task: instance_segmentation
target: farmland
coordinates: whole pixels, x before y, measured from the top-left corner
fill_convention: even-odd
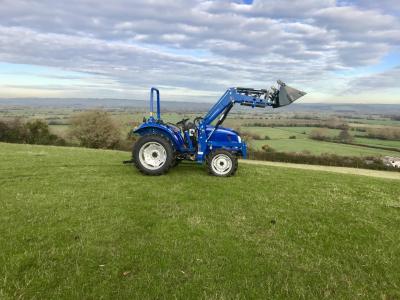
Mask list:
[[[302,152],[306,151],[312,154],[320,155],[326,153],[339,155],[344,156],[378,156],[389,155],[396,156],[400,153],[391,151],[378,149],[368,148],[360,146],[356,146],[322,141],[316,141],[306,138],[303,139],[299,139],[291,140],[293,139],[262,140],[252,141],[251,144],[257,149],[261,149],[263,145],[267,144],[277,151],[286,152]]]
[[[242,127],[244,131],[259,135],[262,139],[251,141],[250,145],[259,150],[263,145],[267,145],[278,151],[285,152],[308,152],[317,155],[327,153],[345,156],[382,156],[386,155],[399,156],[398,152],[387,150],[370,148],[366,147],[346,144],[342,144],[323,141],[317,141],[309,138],[310,133],[319,128],[313,127],[258,127],[251,126],[247,127]],[[397,149],[400,149],[400,141],[381,140],[361,137],[356,137],[353,142],[367,146],[389,147]],[[331,137],[337,136],[341,130],[335,129],[324,128],[324,132]],[[349,131],[354,135],[355,131]],[[359,135],[364,133],[355,132]],[[264,139],[267,135],[268,139]]]
[[[241,165],[236,177],[218,178],[208,176],[202,166],[183,164],[163,177],[144,177],[131,167],[120,163],[130,155],[123,152],[59,147],[0,144],[1,165],[0,186],[0,299],[29,298],[53,299],[90,298],[219,298],[295,298],[318,299],[325,297],[343,298],[398,299],[400,277],[399,202],[397,181],[359,176],[265,166]]]
[[[335,116],[336,122],[346,122],[349,127],[349,132],[353,137],[352,143],[357,144],[354,145],[311,139],[310,135],[313,131],[322,129],[321,127],[309,126],[315,123],[323,124],[334,118],[330,115],[321,113],[312,115],[305,113],[301,114],[285,113],[260,113],[249,110],[235,110],[227,119],[224,126],[235,128],[241,132],[253,134],[260,136],[257,140],[249,139],[248,143],[251,148],[258,151],[262,151],[262,146],[267,145],[275,151],[291,153],[307,153],[311,155],[332,154],[343,156],[356,156],[361,157],[372,156],[376,157],[389,156],[399,157],[400,151],[400,140],[386,140],[367,137],[365,130],[379,128],[383,130],[394,128],[400,128],[399,121],[392,120],[386,117],[362,115],[357,118]],[[63,108],[21,108],[17,109],[0,111],[0,118],[20,117],[24,119],[35,118],[44,119],[49,122],[52,132],[68,140],[68,129],[71,116],[83,109]],[[118,109],[108,108],[109,113],[121,126],[121,136],[125,137],[130,130],[142,121],[143,117],[147,116],[145,109],[129,108]],[[186,111],[170,112],[166,111],[162,116],[164,121],[174,123],[184,118],[192,118],[205,113]],[[333,139],[339,135],[341,129],[323,128],[324,134]],[[255,126],[251,124],[260,124],[263,126]]]

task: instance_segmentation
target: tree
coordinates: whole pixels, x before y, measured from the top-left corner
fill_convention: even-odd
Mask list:
[[[70,131],[70,135],[78,140],[81,146],[92,148],[114,149],[118,147],[121,139],[121,135],[120,128],[107,112],[98,110],[93,110],[80,113],[72,117]]]
[[[262,147],[262,151],[263,150],[266,152],[273,153],[271,152],[276,152],[275,149],[274,149],[270,146],[268,144],[264,144]]]
[[[0,121],[0,141],[15,143],[41,144],[46,145],[65,145],[65,140],[64,140],[56,135],[51,133],[47,123],[45,121],[37,119],[26,122],[24,122],[19,119],[12,119],[14,120]]]
[[[347,129],[343,129],[345,130],[341,130],[338,136],[338,140],[343,143],[351,143],[353,141],[353,137],[349,132]]]
[[[310,138],[316,140],[329,140],[330,138],[328,131],[326,128],[317,128],[312,130],[309,135]]]
[[[45,121],[37,119],[38,120],[33,120],[26,123],[25,127],[28,133],[26,139],[26,143],[31,144],[54,145],[65,145],[65,141],[61,138],[56,135],[51,133],[48,125]]]

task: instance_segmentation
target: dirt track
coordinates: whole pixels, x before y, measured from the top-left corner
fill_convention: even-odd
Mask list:
[[[314,170],[319,171],[333,172],[338,173],[359,175],[366,176],[382,178],[391,179],[395,179],[400,180],[400,172],[380,171],[374,170],[362,169],[343,167],[325,166],[317,165],[299,164],[278,162],[262,161],[250,160],[240,160],[241,163],[272,166],[281,167],[300,169]]]

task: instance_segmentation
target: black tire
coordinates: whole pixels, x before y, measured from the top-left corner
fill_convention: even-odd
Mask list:
[[[212,151],[207,157],[206,161],[209,174],[216,176],[222,177],[226,177],[233,176],[237,170],[238,166],[238,161],[237,156],[233,153],[229,151],[221,149],[217,149],[219,150]],[[214,165],[217,161],[216,161],[219,157],[224,159],[220,162],[222,170],[223,168],[222,162],[223,163],[227,163],[227,160],[229,160],[228,165],[226,165],[226,169],[224,171],[218,170],[218,166]],[[229,168],[229,164],[230,162],[230,166]]]
[[[150,175],[154,176],[161,175],[167,173],[172,166],[175,159],[173,147],[168,139],[164,136],[155,134],[145,135],[139,138],[134,145],[132,153],[132,156],[134,164],[139,171],[146,175]],[[165,150],[165,156],[166,154],[165,162],[158,168],[150,169],[152,167],[146,166],[145,157],[140,158],[141,154],[141,150],[145,145],[151,143],[161,145]]]
[[[177,158],[175,158],[175,159],[172,163],[171,167],[175,167],[179,165],[180,164],[182,160]]]

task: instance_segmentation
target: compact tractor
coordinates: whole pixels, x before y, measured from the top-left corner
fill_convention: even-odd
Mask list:
[[[161,119],[160,108],[160,93],[158,89],[151,87],[150,96],[150,116],[146,121],[144,117],[143,123],[132,131],[141,137],[134,144],[131,161],[142,173],[148,175],[159,175],[163,174],[183,160],[195,161],[200,164],[206,163],[210,174],[217,176],[231,176],[236,172],[238,165],[238,157],[246,158],[247,147],[237,132],[229,128],[225,128],[221,126],[234,105],[239,104],[245,106],[264,108],[268,106],[276,108],[288,105],[304,95],[305,93],[290,87],[278,80],[278,88],[272,87],[271,91],[264,89],[240,88],[229,88],[204,117],[197,117],[192,121],[186,118],[175,124],[165,122]],[[156,109],[156,114],[154,114],[154,94],[157,98]]]

